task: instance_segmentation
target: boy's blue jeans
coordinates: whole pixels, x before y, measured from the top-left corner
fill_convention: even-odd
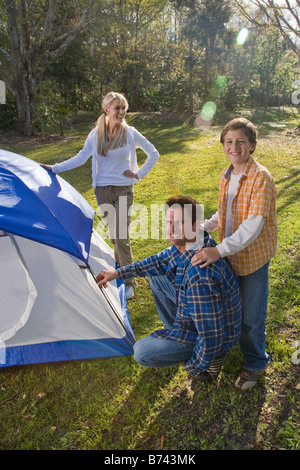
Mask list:
[[[168,338],[162,339],[150,335],[136,342],[134,346],[134,356],[136,361],[140,364],[146,367],[165,367],[174,365],[188,361],[193,352],[195,344],[181,342]],[[173,286],[166,276],[154,276],[148,278],[160,320],[164,323],[165,327],[171,326],[174,321],[176,314],[176,293]]]
[[[240,340],[240,348],[245,358],[245,369],[253,371],[263,371],[266,367],[269,360],[269,356],[266,351],[266,321],[269,289],[268,274],[269,262],[263,266],[252,274],[244,276],[237,276],[242,296],[242,330]]]

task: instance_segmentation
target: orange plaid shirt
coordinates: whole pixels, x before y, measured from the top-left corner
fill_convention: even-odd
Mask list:
[[[260,215],[264,217],[264,225],[258,237],[247,247],[239,252],[229,257],[232,267],[237,275],[247,275],[254,272],[268,262],[275,255],[277,242],[276,197],[277,193],[274,181],[269,171],[264,167],[258,163],[250,156],[245,168],[244,172],[240,179],[236,194],[232,202],[232,234],[236,231],[244,220],[251,215]],[[228,190],[230,176],[233,166],[223,170],[220,177],[220,187],[218,213],[219,213],[219,235],[220,243],[225,237],[226,215],[227,210]]]

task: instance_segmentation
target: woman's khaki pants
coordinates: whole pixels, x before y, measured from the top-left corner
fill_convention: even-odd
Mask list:
[[[131,207],[133,203],[133,189],[132,185],[126,186],[110,186],[97,186],[95,189],[95,193],[97,201],[103,221],[108,229],[110,240],[114,246],[115,260],[121,267],[129,265],[133,262],[133,260],[129,236],[129,225],[131,221]],[[125,280],[126,286],[135,286],[135,279],[133,278]]]

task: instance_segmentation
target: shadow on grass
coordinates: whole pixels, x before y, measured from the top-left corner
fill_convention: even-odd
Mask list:
[[[293,203],[300,198],[300,193],[299,189],[295,189],[296,185],[300,183],[300,170],[292,169],[289,172],[289,176],[285,178],[282,178],[276,181],[276,186],[280,185],[280,189],[278,190],[277,199],[278,203],[277,208],[277,213],[279,214],[285,210],[286,210],[289,205]],[[286,202],[281,203],[282,198]]]
[[[273,380],[271,376],[262,377],[258,385],[253,389],[243,392],[238,391],[234,385],[237,376],[233,372],[234,368],[228,372],[228,366],[223,369],[221,377],[217,383],[202,383],[192,382],[191,389],[187,388],[167,403],[154,423],[160,430],[159,434],[164,436],[164,448],[207,450],[280,449],[281,445],[277,437],[279,430],[293,414],[293,408],[288,391],[295,387],[297,371],[294,367],[293,375],[288,370],[283,373],[273,372],[277,375],[276,380],[286,384],[276,393],[270,393],[270,385],[273,386]],[[156,441],[148,442],[149,448],[153,449]]]
[[[181,366],[162,369],[145,369],[123,406],[126,407],[126,416],[135,416],[135,420],[139,422],[140,431],[132,435],[131,448],[138,450],[156,450],[160,449],[177,450],[211,450],[255,448],[257,428],[260,421],[260,414],[266,398],[266,388],[263,380],[256,388],[244,394],[237,390],[234,385],[241,362],[239,350],[233,350],[228,359],[218,380],[210,383],[199,382],[180,371]],[[129,431],[128,421],[124,420],[124,416],[121,409],[103,435],[107,445],[119,450],[122,441],[118,429],[126,427]],[[155,411],[155,406],[159,396],[163,398],[164,404],[158,404]],[[170,388],[172,380],[178,381],[177,387]],[[148,388],[148,393],[143,392],[146,383]],[[137,413],[137,402],[139,408]]]
[[[147,442],[157,438],[157,434],[159,434],[159,426],[153,424],[153,416],[155,413],[155,405],[158,398],[161,393],[161,390],[168,386],[173,377],[176,367],[168,370],[156,369],[144,369],[140,375],[133,388],[128,393],[127,399],[123,401],[122,405],[116,412],[106,429],[102,429],[101,440],[101,449],[106,450],[145,449]]]

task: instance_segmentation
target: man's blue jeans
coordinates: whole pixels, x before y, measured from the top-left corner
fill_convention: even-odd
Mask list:
[[[160,276],[153,276],[149,277],[149,283],[152,291],[152,295],[157,309],[158,315],[160,319],[167,329],[169,327],[173,324],[176,316],[176,292],[174,287],[165,274]]]
[[[140,364],[146,367],[163,367],[175,365],[184,362],[188,361],[192,354],[195,344],[181,342],[168,338],[162,339],[150,335],[136,342],[134,346],[134,356],[136,361]],[[174,321],[176,314],[176,293],[173,286],[166,276],[154,276],[149,278],[150,286],[160,320],[164,323],[165,327],[170,327]]]
[[[268,272],[269,262],[263,266],[252,274],[244,276],[237,276],[241,291],[242,299],[242,331],[240,339],[240,348],[245,358],[245,369],[253,371],[261,371],[265,369],[269,360],[269,356],[266,351],[266,321],[269,289],[268,276]]]

